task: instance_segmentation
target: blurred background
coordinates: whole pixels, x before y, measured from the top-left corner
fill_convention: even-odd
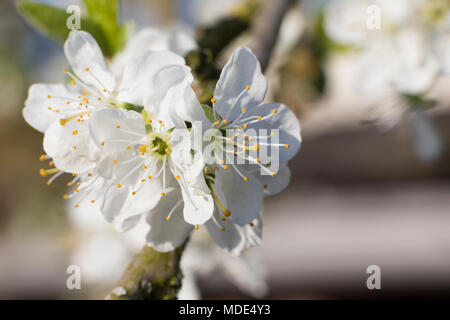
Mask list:
[[[231,258],[216,249],[199,232],[183,262],[186,278],[182,295],[189,298],[247,298],[302,299],[436,297],[450,297],[450,84],[450,45],[442,42],[450,37],[450,10],[448,2],[439,0],[417,1],[417,11],[408,1],[310,0],[292,1],[284,17],[267,71],[270,89],[268,100],[282,102],[294,110],[302,125],[303,148],[290,163],[292,178],[288,190],[264,201],[264,227],[263,246],[251,250],[243,259]],[[61,46],[32,28],[18,12],[13,0],[0,1],[0,142],[2,146],[0,164],[0,299],[22,298],[67,299],[102,298],[111,290],[140,244],[137,235],[118,235],[97,216],[73,213],[63,199],[64,181],[58,181],[49,187],[39,174],[43,136],[25,123],[21,113],[29,85],[38,82],[62,82],[62,69],[67,65]],[[231,17],[244,20],[241,34],[216,58],[219,65],[225,61],[234,46],[247,44],[251,39],[254,26],[270,1],[210,0],[122,0],[120,17],[123,22],[132,22],[134,30],[151,27],[164,29],[181,28],[195,36]],[[66,289],[67,267],[72,264],[81,265],[82,290]],[[368,290],[366,268],[377,264],[381,270],[381,290]],[[63,8],[79,1],[42,1]],[[396,37],[404,30],[413,30],[405,42]],[[377,25],[377,11],[366,9],[374,5],[380,9],[381,24]]]

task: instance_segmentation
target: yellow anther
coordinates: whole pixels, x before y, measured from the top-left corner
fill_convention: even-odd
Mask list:
[[[228,166],[227,165],[223,165],[223,169],[226,170],[228,169]]]
[[[142,168],[142,170],[146,170],[148,168],[145,164]]]
[[[91,203],[95,203],[95,202],[94,198],[92,201],[91,199]]]
[[[273,109],[273,114],[276,114],[277,113],[277,109]]]
[[[134,191],[133,190],[132,195],[135,195],[137,193]]]
[[[85,71],[88,72],[89,72],[90,69],[89,68],[85,68]]]
[[[169,151],[168,147],[167,149],[166,147],[165,152],[168,153]]]
[[[140,145],[138,148],[139,152],[141,153],[145,153],[146,151],[147,145]]]
[[[44,161],[46,159],[46,155],[44,154],[42,155],[41,155],[39,159],[41,160],[39,161]]]
[[[247,85],[245,88],[247,89],[245,90],[250,90],[250,86]]]
[[[224,122],[222,123],[227,124],[228,122],[228,120],[226,119],[222,121]]]
[[[254,227],[254,223],[252,222],[251,222],[248,224],[252,227]]]
[[[114,158],[113,163],[116,164],[117,162],[116,158],[115,160]]]
[[[103,140],[101,143],[101,146],[104,146],[105,142]]]
[[[275,176],[275,173],[273,172],[270,173],[271,176]]]
[[[79,192],[79,189],[77,188],[74,189],[75,192]]]
[[[77,135],[78,133],[77,129],[76,131],[75,129],[73,132],[73,135]]]
[[[73,173],[72,176],[75,177],[78,175],[75,173]]]
[[[63,71],[65,73],[67,73],[67,69],[64,68]]]
[[[73,146],[73,149],[76,150],[77,148],[77,146]]]
[[[79,204],[75,204],[75,208],[79,208]]]
[[[105,89],[101,90],[106,93],[108,91]]]
[[[257,157],[256,160],[256,162],[260,162],[260,157]]]
[[[165,192],[161,192],[161,196],[165,196]]]
[[[123,186],[121,184],[117,184],[117,188],[121,188]]]
[[[73,183],[72,182],[68,182],[66,185],[69,187],[71,187]]]
[[[49,186],[52,184],[52,180],[51,182],[50,180],[45,183]]]
[[[150,176],[149,174],[148,179],[150,179],[151,181],[152,177],[151,174]]]
[[[152,123],[152,119],[149,119],[148,122],[149,123],[151,124]]]
[[[145,182],[146,180],[147,179],[143,178],[142,177],[141,182]]]
[[[263,117],[259,116],[258,115],[257,120],[261,120],[262,118]]]
[[[89,103],[89,99],[90,98],[86,97],[82,99],[84,102],[88,104]]]
[[[242,127],[240,125],[237,130],[242,130]]]
[[[48,110],[52,110],[52,109],[49,105]]]
[[[126,148],[127,150],[131,149],[131,146],[128,145]]]
[[[119,129],[120,129],[120,125],[116,125],[116,128]]]
[[[70,101],[67,101],[66,104],[69,105],[70,105]],[[55,109],[55,111],[56,111],[56,110]]]
[[[171,217],[167,216],[166,219],[166,221],[170,221],[171,219]]]
[[[102,100],[101,97],[97,97],[99,98],[96,100],[101,101]]]
[[[243,125],[244,129],[245,129],[249,126],[246,124]]]
[[[93,175],[90,173],[88,173],[88,177],[91,177]]]
[[[213,98],[212,97],[210,101],[213,103],[215,103],[217,101]]]
[[[223,225],[221,228],[221,231],[225,232],[223,231],[225,231],[225,227]]]
[[[284,148],[289,148],[291,146],[288,144],[283,145],[286,147]]]
[[[246,109],[244,108],[240,111],[242,111],[242,113],[246,113]]]
[[[248,177],[243,177],[244,181],[248,181]]]
[[[221,219],[222,221],[226,221],[226,217],[224,216],[222,216]]]
[[[264,189],[267,189],[268,187],[265,183],[263,186]]]
[[[49,99],[53,96],[49,95],[47,96],[48,98]]]
[[[68,199],[68,195],[63,195],[63,199],[66,199],[64,200]]]
[[[72,85],[76,85],[76,82],[74,81],[71,82]]]
[[[225,209],[224,212],[224,216],[226,217],[230,217],[231,215],[231,213],[229,209]]]
[[[215,123],[215,125],[220,125],[221,121],[219,120],[218,119]]]
[[[247,134],[243,134],[243,135],[244,140],[247,136]]]
[[[273,131],[272,133],[271,131],[270,136],[273,137],[275,133]]]
[[[195,225],[195,229],[198,230],[199,228],[199,226],[197,225]]]
[[[46,176],[60,171],[60,170],[56,168],[51,168],[53,169],[46,169],[48,170],[42,169],[41,168],[39,172],[42,177],[46,177]]]
[[[180,179],[180,176],[178,175],[177,174],[176,179]]]

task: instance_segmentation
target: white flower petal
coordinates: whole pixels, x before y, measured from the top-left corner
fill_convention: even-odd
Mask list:
[[[43,143],[45,152],[51,157],[52,157],[56,167],[66,172],[75,173],[82,173],[94,167],[95,163],[92,154],[91,146],[89,143],[90,138],[88,129],[86,124],[80,123],[76,121],[71,121],[62,126],[59,122],[55,122],[49,126],[45,134]]]
[[[248,114],[248,117],[256,116],[260,116],[263,118],[270,115],[267,119],[263,119],[254,123],[248,125],[248,128],[259,130],[260,129],[268,129],[267,134],[270,134],[271,129],[279,129],[279,143],[282,146],[270,146],[273,148],[279,148],[279,162],[283,163],[286,162],[296,155],[300,148],[301,144],[301,133],[300,124],[293,112],[283,104],[275,103],[268,103],[252,109]],[[272,138],[268,139],[269,140],[263,139],[260,141],[264,142],[271,143]],[[277,113],[273,113],[275,109]],[[258,131],[256,133],[258,136]]]
[[[260,244],[262,237],[262,220],[259,216],[252,222],[253,226],[248,225],[242,226],[234,224],[232,220],[228,219],[225,221],[221,221],[221,216],[216,209],[214,213],[214,218],[216,221],[220,221],[220,226],[226,227],[224,232],[211,218],[205,225],[212,239],[224,250],[236,256],[241,254],[245,249],[257,246]]]
[[[215,173],[215,182],[214,191],[216,195],[227,209],[231,211],[231,219],[238,225],[243,226],[254,220],[260,214],[263,198],[263,187],[258,179],[247,173],[241,166],[237,165],[239,171],[249,179],[246,181],[232,168],[225,170],[219,167]]]
[[[23,110],[23,115],[25,119],[32,127],[41,132],[44,132],[51,124],[64,116],[64,112],[68,109],[73,109],[73,105],[68,105],[66,101],[71,101],[77,99],[77,94],[68,91],[64,85],[60,84],[35,84],[30,87],[27,99],[25,103],[25,107]]]
[[[257,59],[250,49],[242,47],[234,52],[232,56],[223,69],[214,93],[216,111],[223,117],[227,117],[230,122],[238,116],[241,112],[242,108],[248,108],[259,105],[264,100],[267,89],[267,81],[261,71],[260,65]],[[249,91],[245,88],[249,86]]]
[[[198,47],[194,39],[187,33],[182,30],[167,33],[151,28],[146,28],[141,30],[131,37],[127,43],[126,48],[114,60],[112,68],[117,74],[121,74],[127,64],[138,59],[143,52],[151,50],[154,51],[170,51],[184,57],[188,52]]]
[[[199,46],[197,44],[191,35],[186,32],[182,30],[177,30],[175,31],[170,33],[168,39],[168,46],[169,50],[174,52],[182,56],[185,56],[189,51],[194,50]]]
[[[161,102],[158,109],[157,114],[158,119],[163,120],[166,125],[170,127],[170,124],[179,128],[185,128],[185,121],[193,122],[196,121],[202,122],[201,123],[204,128],[211,126],[209,120],[207,119],[194,91],[190,84],[190,72],[189,76],[185,76],[185,80],[176,85],[172,82],[172,87],[168,90],[166,95]],[[180,72],[176,70],[172,70],[180,75]],[[147,107],[151,103],[146,103]]]
[[[200,189],[190,186],[181,189],[184,202],[183,212],[184,218],[186,222],[192,225],[198,225],[204,223],[211,218],[214,208],[214,202],[212,196],[209,194],[205,193]]]
[[[168,51],[146,51],[133,61],[130,61],[125,68],[117,99],[126,102],[141,106],[145,106],[147,100],[156,105],[158,105],[170,87],[178,83],[183,81],[186,77],[191,75],[186,71],[184,58]],[[164,69],[176,66],[180,68],[166,70]]]
[[[173,250],[182,244],[193,230],[193,226],[184,221],[182,210],[182,205],[178,205],[171,215],[170,221],[165,220],[168,215],[181,199],[181,194],[178,188],[173,190],[169,190],[159,203],[158,206],[149,212],[147,217],[147,221],[150,226],[150,230],[147,236],[147,243],[156,250],[163,252],[167,252]]]
[[[95,143],[105,152],[116,152],[125,150],[128,145],[133,142],[137,143],[146,135],[144,121],[141,115],[134,111],[128,111],[109,108],[100,110],[93,113],[89,121],[89,131]]]
[[[97,89],[98,92],[102,92],[106,89],[110,94],[115,88],[115,79],[113,75],[106,66],[103,55],[100,48],[94,38],[89,33],[82,31],[72,30],[64,46],[65,55],[75,73],[84,83]]]
[[[256,176],[259,180],[263,186],[265,195],[274,195],[284,190],[288,185],[290,181],[290,177],[291,175],[290,170],[286,164],[281,163],[278,171],[274,176],[266,175],[258,175]]]

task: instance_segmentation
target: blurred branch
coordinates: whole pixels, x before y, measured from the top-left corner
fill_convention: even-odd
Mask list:
[[[261,14],[258,16],[253,25],[250,32],[251,34],[250,47],[258,58],[261,64],[262,70],[266,69],[269,63],[272,52],[277,40],[281,24],[286,13],[289,8],[294,2],[293,0],[280,0],[274,1],[265,0]]]
[[[185,244],[172,251],[165,253],[159,252],[148,246],[144,247],[132,260],[115,287],[105,299],[120,300],[149,300],[153,299],[170,300],[177,299],[177,293],[181,287],[182,273],[180,267],[180,261]]]

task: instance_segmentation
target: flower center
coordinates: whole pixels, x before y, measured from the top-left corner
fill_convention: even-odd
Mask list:
[[[421,10],[424,16],[426,21],[432,25],[438,24],[443,22],[443,21],[449,12],[450,8],[450,5],[447,0],[430,0],[432,1],[427,1],[427,2]]]
[[[142,156],[148,155],[160,161],[163,161],[165,157],[171,153],[172,146],[170,134],[166,132],[166,133],[157,132],[153,132],[148,135],[148,143],[139,146],[138,149]]]

